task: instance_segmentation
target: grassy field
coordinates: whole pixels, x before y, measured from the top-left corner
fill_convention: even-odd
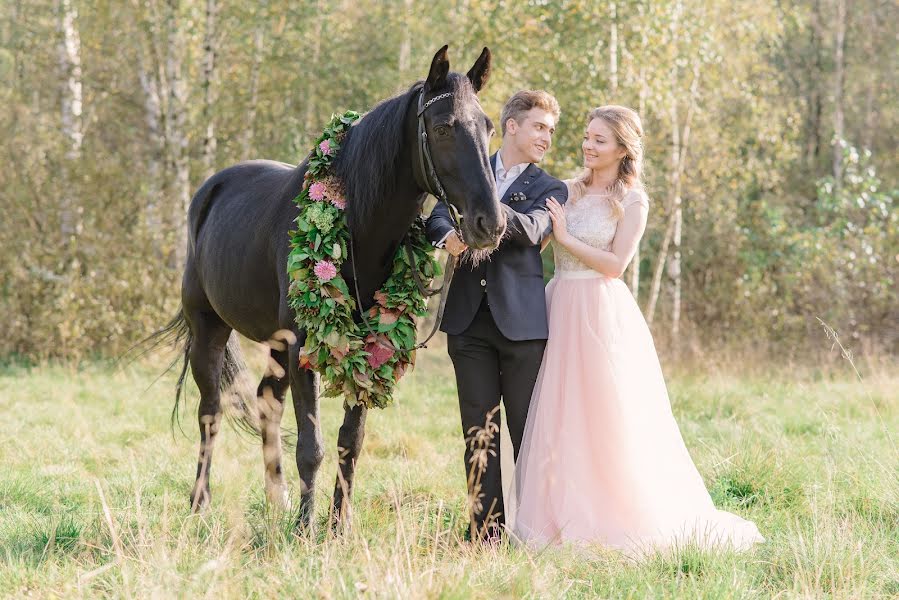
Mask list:
[[[475,548],[460,541],[466,521],[461,439],[451,370],[443,348],[422,352],[417,370],[403,381],[397,407],[371,414],[358,472],[353,531],[335,538],[321,525],[313,538],[293,536],[290,516],[268,511],[263,498],[261,446],[225,428],[214,455],[211,510],[199,517],[187,514],[197,446],[193,414],[184,414],[186,435],[169,432],[173,373],[146,390],[160,370],[150,364],[117,371],[106,365],[22,367],[0,367],[0,594],[7,597],[294,597],[349,598],[358,596],[428,598],[564,597],[865,598],[899,597],[899,459],[886,432],[899,439],[899,373],[888,368],[872,369],[859,383],[846,360],[824,370],[777,368],[684,369],[669,375],[672,404],[689,448],[717,504],[755,521],[769,542],[746,555],[708,554],[689,549],[636,564],[602,550],[552,550],[534,554],[512,546]],[[324,400],[322,414],[328,455],[319,476],[318,520],[323,523],[335,475],[336,433],[342,413],[338,401]],[[295,493],[299,486],[295,465],[288,459],[287,476]],[[292,408],[284,421],[293,424]]]

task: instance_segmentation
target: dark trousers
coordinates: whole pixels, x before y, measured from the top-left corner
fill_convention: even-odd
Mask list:
[[[472,448],[473,428],[484,429],[490,411],[496,410],[491,421],[500,427],[499,405],[501,398],[505,409],[515,458],[517,459],[524,431],[531,397],[547,340],[512,341],[499,332],[485,300],[472,323],[464,333],[457,335],[448,335],[448,351],[455,369],[463,433],[466,440],[465,471],[470,499],[477,498],[480,506],[475,506],[472,515],[476,535],[492,537],[498,535],[505,521],[500,461],[499,430],[494,434],[483,472],[471,462],[476,450]]]

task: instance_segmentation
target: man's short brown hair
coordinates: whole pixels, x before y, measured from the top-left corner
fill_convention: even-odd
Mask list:
[[[550,94],[543,90],[521,90],[513,95],[506,103],[502,109],[501,118],[501,129],[503,137],[506,132],[506,124],[509,118],[514,119],[519,124],[523,114],[536,106],[552,114],[557,120],[560,114],[560,107],[556,99]]]

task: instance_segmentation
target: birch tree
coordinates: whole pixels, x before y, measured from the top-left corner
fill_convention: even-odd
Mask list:
[[[81,215],[83,210],[77,198],[73,197],[72,172],[80,158],[84,134],[82,117],[83,103],[81,59],[81,41],[77,24],[77,10],[73,5],[72,0],[57,0],[57,13],[59,38],[58,47],[59,67],[61,75],[61,129],[66,145],[64,165],[62,176],[63,182],[60,212],[61,220],[61,232],[67,244],[72,244],[82,230]]]
[[[180,0],[167,0],[165,18],[166,49],[165,64],[165,75],[167,80],[168,96],[165,125],[168,173],[171,183],[169,192],[172,202],[169,212],[169,222],[174,233],[174,248],[171,254],[170,267],[179,268],[185,263],[187,236],[186,228],[187,218],[187,211],[190,199],[190,178],[189,169],[187,117],[187,85],[183,76],[183,63],[186,47],[186,41],[180,14],[181,5]]]
[[[687,96],[685,115],[681,121],[679,83],[681,79],[681,73],[677,66],[683,55],[691,53],[678,47],[681,42],[681,29],[682,5],[677,2],[670,25],[671,38],[677,52],[672,61],[669,77],[668,108],[671,130],[670,156],[667,180],[668,190],[666,202],[666,211],[669,216],[664,236],[655,263],[646,314],[647,323],[652,326],[661,288],[663,270],[667,267],[674,286],[674,301],[672,320],[673,328],[679,327],[680,311],[680,285],[681,269],[680,242],[682,223],[682,189],[693,118],[698,106],[701,56],[695,52],[689,60],[692,67],[692,77]],[[676,242],[672,263],[668,266],[668,253],[672,239]]]
[[[205,177],[211,176],[215,171],[217,142],[215,129],[214,106],[216,97],[215,82],[215,69],[217,46],[217,37],[216,26],[218,9],[216,0],[206,0],[205,19],[203,84],[202,82],[204,98],[202,117],[205,127],[203,142],[203,164]]]
[[[267,21],[263,18],[259,18],[253,33],[253,48],[250,69],[250,90],[246,118],[246,126],[242,129],[240,134],[242,159],[247,160],[255,157],[255,148],[254,144],[259,97],[260,72],[262,65],[265,36],[265,25]]]
[[[836,4],[835,10],[834,61],[835,68],[834,81],[834,112],[833,116],[834,138],[832,161],[832,171],[835,185],[838,192],[842,184],[842,160],[845,141],[844,122],[844,98],[845,60],[844,56],[847,10],[847,0],[835,0]]]

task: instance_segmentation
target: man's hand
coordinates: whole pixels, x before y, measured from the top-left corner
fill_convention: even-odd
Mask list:
[[[452,256],[456,257],[458,256],[468,249],[468,246],[461,241],[455,231],[451,231],[445,241],[445,246],[447,250]]]

